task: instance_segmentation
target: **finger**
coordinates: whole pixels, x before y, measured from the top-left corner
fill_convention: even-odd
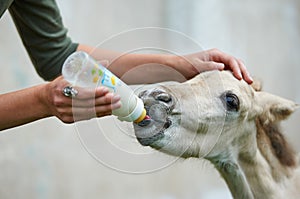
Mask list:
[[[80,115],[76,115],[73,119],[73,121],[78,121],[87,120],[98,117],[98,118],[101,117],[108,116],[112,114],[112,112],[110,111],[106,112],[97,113],[95,112],[89,115],[85,114],[87,113]]]
[[[90,88],[74,87],[78,92],[78,94],[74,99],[84,100],[87,99],[95,99],[95,98],[103,96],[109,93],[109,89],[105,87]]]
[[[116,102],[118,103],[104,105],[98,106],[95,107],[95,111],[97,115],[101,114],[102,113],[111,112],[116,109],[121,107],[121,103],[120,102]]]
[[[244,80],[249,84],[253,83],[253,80],[247,69],[244,64],[243,61],[239,60],[238,59],[239,63],[241,72]]]
[[[248,72],[244,73],[243,74],[243,78],[248,84],[252,84],[253,83],[253,79]]]
[[[208,62],[204,62],[201,64],[200,65],[201,71],[199,70],[200,72],[214,70],[223,70],[225,66],[223,63],[213,62],[215,61],[210,61]]]
[[[111,93],[107,93],[105,96],[97,98],[95,102],[95,106],[107,105],[114,104],[120,101],[121,97],[119,95]]]
[[[114,110],[120,108],[121,108],[122,104],[121,101],[117,101],[116,103],[111,104],[111,109]]]
[[[209,66],[211,70],[220,70],[220,71],[224,70],[225,66],[223,63],[221,63],[210,61],[212,62],[208,62]]]
[[[248,83],[251,84],[253,81],[252,77],[251,77],[246,68],[244,64],[241,60],[235,59],[234,57],[227,54],[223,52],[216,49],[213,49],[209,51],[210,53],[210,60],[220,62],[225,63],[226,67],[224,68],[227,69],[232,70],[235,77],[240,80],[243,79]]]
[[[232,56],[221,51],[217,49],[212,49],[208,51],[210,56],[209,56],[210,61],[218,62],[220,63],[224,63],[225,65],[225,69],[229,69],[233,71],[234,75],[239,79],[243,78],[242,77],[241,72],[239,68],[239,65],[236,59]]]
[[[205,71],[216,70],[223,70],[225,66],[223,63],[220,63],[212,61],[204,61],[197,59],[197,60],[193,66],[196,67],[197,72],[200,73]]]
[[[73,107],[72,112],[73,110],[73,115],[74,121],[88,120],[93,118],[98,117],[104,114],[104,113],[106,114],[110,112],[112,112],[111,107],[110,105],[106,105],[104,106],[99,107],[95,107],[83,108]]]
[[[74,119],[74,120],[78,121],[79,120],[85,120],[90,119],[95,117],[99,117],[109,115],[111,115],[112,111],[113,110],[114,110],[121,107],[121,103],[120,102],[116,102],[118,103],[102,105],[100,106],[83,108],[81,107],[74,107],[72,108],[72,112]]]
[[[112,114],[112,110],[114,110],[121,107],[121,103],[122,102],[118,101],[115,103],[98,106],[84,107],[68,107],[58,108],[58,112],[57,117],[61,119],[63,122],[68,123],[72,123],[75,121],[87,120],[96,117],[100,117],[110,115]]]
[[[243,79],[242,78],[242,74],[240,68],[240,66],[236,59],[231,58],[229,62],[229,67],[228,65],[229,69],[233,70],[232,71],[234,76],[239,80]]]
[[[97,114],[97,117],[102,117],[111,115],[113,113],[110,111],[106,112],[102,112]]]
[[[120,102],[120,96],[112,93],[107,93],[106,95],[95,98],[87,99],[78,99],[74,98],[73,101],[72,105],[75,107],[91,107],[105,105],[113,104],[118,102],[119,100]]]

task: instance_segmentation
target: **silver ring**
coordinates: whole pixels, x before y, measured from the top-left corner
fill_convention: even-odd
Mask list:
[[[78,95],[78,91],[71,86],[67,86],[63,89],[62,93],[67,97],[69,97],[73,98],[77,96]]]

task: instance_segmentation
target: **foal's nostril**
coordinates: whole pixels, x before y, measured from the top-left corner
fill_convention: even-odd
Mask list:
[[[142,97],[146,94],[147,90],[146,90],[143,91],[138,94],[139,99],[140,98]]]
[[[172,101],[172,99],[170,95],[166,93],[162,93],[158,94],[156,97],[155,95],[155,99],[163,102],[167,103]]]

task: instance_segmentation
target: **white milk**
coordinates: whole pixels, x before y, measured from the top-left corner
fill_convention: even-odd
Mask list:
[[[119,94],[121,97],[121,106],[119,109],[113,110],[112,114],[118,116],[118,119],[122,121],[135,122],[140,122],[146,116],[146,112],[142,100],[135,95],[132,89],[117,77],[113,74],[106,68],[100,64],[96,62],[93,58],[86,53],[80,51],[72,54],[67,58],[63,65],[62,74],[66,80],[74,86],[87,87],[91,88],[95,88],[99,86],[104,86],[108,88],[112,92]]]

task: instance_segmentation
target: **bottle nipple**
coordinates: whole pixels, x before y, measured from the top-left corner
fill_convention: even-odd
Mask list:
[[[143,112],[143,113],[138,119],[134,121],[135,123],[142,127],[144,127],[150,124],[151,122],[151,117],[148,115],[147,114],[145,108]]]

